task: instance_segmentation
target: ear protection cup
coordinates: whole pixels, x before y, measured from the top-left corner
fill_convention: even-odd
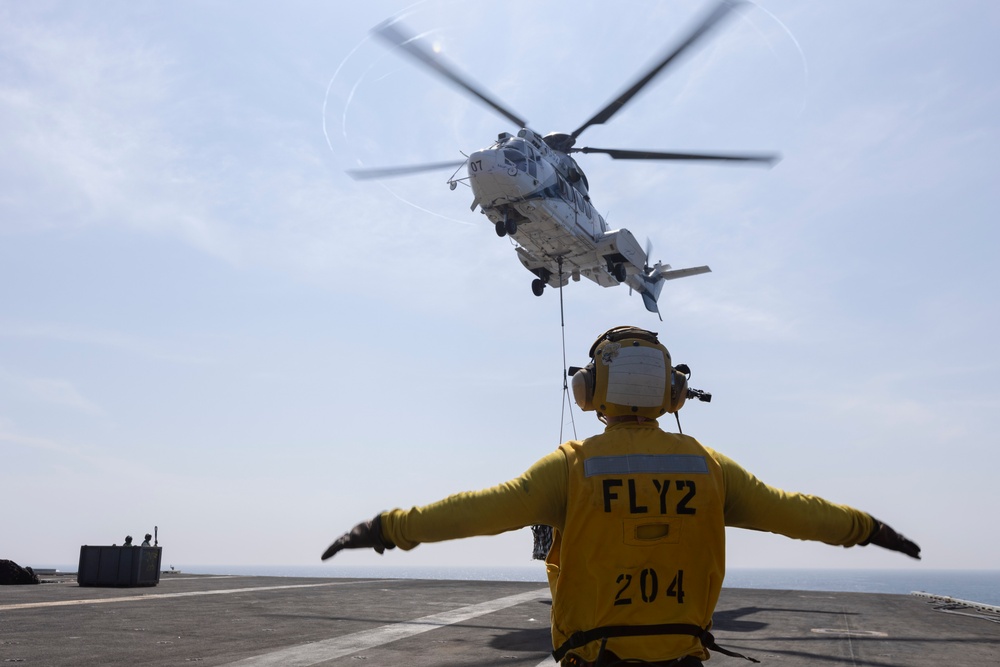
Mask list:
[[[595,408],[593,404],[594,388],[594,364],[592,363],[584,368],[579,369],[572,375],[571,384],[574,401],[583,411],[593,411]]]
[[[670,403],[667,408],[667,412],[672,413],[678,412],[684,404],[687,397],[688,384],[686,375],[672,368],[671,373],[671,382]]]

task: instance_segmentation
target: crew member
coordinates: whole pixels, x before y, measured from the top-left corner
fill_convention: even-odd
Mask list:
[[[419,544],[479,535],[490,535],[537,524],[553,526],[553,542],[545,560],[552,597],[551,624],[554,658],[566,666],[613,665],[621,661],[689,667],[709,658],[709,649],[730,653],[715,644],[709,631],[725,573],[725,526],[747,528],[847,547],[872,544],[919,559],[920,547],[865,512],[811,495],[791,493],[766,485],[729,458],[682,434],[662,431],[655,419],[679,411],[687,398],[700,393],[687,387],[687,367],[676,368],[655,333],[632,327],[617,327],[601,335],[590,349],[591,364],[572,374],[573,398],[584,411],[596,411],[606,431],[582,441],[568,441],[513,480],[485,490],[457,494],[427,506],[383,512],[337,539],[322,555],[324,561],[344,548],[411,549]]]

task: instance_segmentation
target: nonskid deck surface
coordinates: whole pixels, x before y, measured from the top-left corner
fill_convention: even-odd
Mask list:
[[[143,588],[79,588],[74,577],[45,577],[51,584],[0,587],[0,663],[47,666],[70,665],[238,665],[245,667],[306,665],[353,666],[397,665],[406,667],[492,665],[534,667],[551,664],[548,622],[551,599],[541,583],[386,579],[333,579],[190,575],[164,575],[158,586]],[[996,616],[914,596],[725,588],[715,616],[715,635],[720,645],[760,659],[762,666],[852,666],[891,665],[899,667],[990,666],[1000,665],[1000,625]],[[752,663],[716,654],[709,664],[718,667],[742,667]]]

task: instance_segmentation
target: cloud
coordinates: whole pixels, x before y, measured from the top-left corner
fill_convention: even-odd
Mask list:
[[[78,455],[79,451],[73,448],[52,440],[44,438],[22,435],[9,430],[4,421],[0,421],[0,442],[5,442],[9,444],[16,445],[59,454],[65,454]]]
[[[71,343],[127,352],[132,355],[174,363],[202,365],[213,363],[211,358],[178,350],[177,342],[169,343],[141,337],[131,336],[115,331],[93,329],[82,326],[33,322],[29,323],[0,320],[0,338],[17,338],[36,341]]]
[[[10,395],[18,397],[22,400],[26,398],[39,401],[49,406],[54,406],[93,416],[103,415],[104,411],[98,404],[85,397],[70,380],[63,378],[42,377],[38,376],[29,377],[16,374],[0,368],[0,389],[8,388]],[[4,425],[0,421],[0,428]]]
[[[29,393],[41,400],[59,406],[67,407],[80,412],[93,415],[100,415],[104,412],[98,405],[87,399],[80,393],[72,383],[64,379],[42,378],[31,378],[24,381]]]
[[[0,32],[3,60],[8,75],[0,86],[0,124],[5,150],[1,167],[6,178],[4,201],[7,225],[27,222],[77,226],[95,222],[128,209],[134,202],[131,197],[142,192],[150,174],[149,163],[162,165],[171,158],[171,149],[156,121],[155,110],[165,103],[165,57],[152,51],[122,32],[110,35],[106,29],[78,26],[70,21],[50,21],[39,16],[8,16]],[[28,215],[39,208],[44,216]]]

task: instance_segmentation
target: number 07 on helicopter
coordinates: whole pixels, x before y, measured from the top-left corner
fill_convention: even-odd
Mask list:
[[[632,85],[571,133],[554,132],[543,136],[529,128],[526,120],[514,113],[407,32],[399,22],[387,21],[373,29],[374,34],[466,93],[473,96],[519,127],[516,135],[502,131],[492,145],[457,161],[347,171],[355,179],[389,178],[434,170],[455,169],[447,182],[453,191],[459,182],[467,180],[473,194],[472,211],[478,207],[494,226],[497,235],[515,240],[515,250],[522,265],[535,276],[531,284],[534,295],[541,296],[547,285],[557,288],[584,277],[606,288],[624,284],[640,294],[648,311],[660,315],[657,303],[664,281],[710,272],[709,266],[675,269],[658,261],[651,265],[649,241],[644,248],[628,229],[610,229],[591,201],[589,181],[571,153],[601,153],[620,160],[718,161],[772,165],[780,158],[775,154],[721,154],[576,147],[577,137],[590,126],[606,123],[640,91],[730,13],[743,0],[729,0],[716,5],[675,45],[670,46]],[[456,178],[462,167],[466,167],[467,177]]]

